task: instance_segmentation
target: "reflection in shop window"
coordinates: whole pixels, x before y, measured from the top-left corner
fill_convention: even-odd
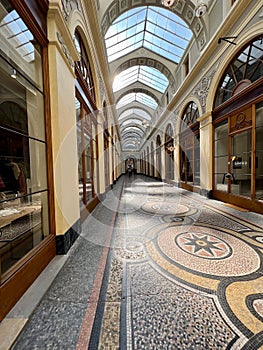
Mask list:
[[[2,274],[6,272],[49,234],[47,181],[46,166],[46,149],[43,92],[42,93],[42,64],[40,47],[32,34],[16,11],[12,9],[11,5],[7,2],[1,2],[0,35],[0,89],[1,93],[0,106],[0,260],[1,266],[0,270]]]
[[[255,162],[256,182],[256,191],[255,195],[257,200],[263,200],[263,102],[260,103],[256,105],[256,155]]]

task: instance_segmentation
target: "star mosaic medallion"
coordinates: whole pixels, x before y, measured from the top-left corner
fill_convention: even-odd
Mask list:
[[[231,250],[227,243],[220,239],[211,235],[200,233],[192,233],[186,232],[182,233],[175,238],[177,245],[184,251],[199,257],[211,259],[216,259],[225,258],[231,254]]]

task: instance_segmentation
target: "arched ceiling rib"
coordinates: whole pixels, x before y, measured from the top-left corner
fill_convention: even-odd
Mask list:
[[[168,11],[172,11],[185,21],[191,30],[193,34],[198,42],[200,51],[206,43],[205,25],[202,17],[198,18],[194,15],[195,4],[190,0],[180,0],[176,6]],[[149,0],[116,0],[112,1],[106,10],[102,18],[101,23],[102,32],[104,36],[112,23],[117,18],[123,13],[130,9],[142,6],[149,5]],[[151,6],[161,7],[161,0],[151,0]]]
[[[139,91],[130,91],[130,92],[126,94],[117,101],[116,108],[118,109],[124,106],[126,106],[130,103],[134,102],[134,101],[138,102],[143,105],[145,105],[150,108],[154,111],[157,108],[158,104],[158,103],[155,98],[148,93],[143,92]]]

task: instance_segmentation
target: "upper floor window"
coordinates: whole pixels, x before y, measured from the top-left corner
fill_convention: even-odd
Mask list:
[[[228,66],[219,84],[216,94],[215,107],[223,103],[257,80],[263,76],[263,36],[255,39],[244,47],[233,59]]]
[[[186,129],[188,127],[192,126],[196,122],[199,117],[199,113],[198,108],[195,102],[193,102],[193,101],[189,103],[185,109],[183,114],[181,126],[181,131]]]
[[[80,60],[76,64],[76,68],[81,74],[84,81],[85,82],[90,94],[94,101],[95,103],[95,91],[94,84],[90,62],[84,44],[80,35],[76,30],[75,35],[75,45],[78,52],[80,56]]]

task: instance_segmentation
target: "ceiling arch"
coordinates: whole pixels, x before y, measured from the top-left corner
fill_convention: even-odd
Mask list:
[[[121,14],[111,25],[104,36],[107,54],[109,63],[117,60],[139,49],[147,49],[164,59],[175,63],[179,63],[193,35],[192,31],[186,23],[181,17],[164,7],[148,6],[141,6],[129,10]]]
[[[149,121],[152,119],[151,115],[149,112],[146,108],[135,106],[137,107],[132,107],[128,106],[128,108],[122,110],[122,111],[119,115],[119,122],[122,122],[128,119],[135,118],[144,120],[145,119]]]
[[[135,65],[124,70],[115,76],[113,83],[113,93],[118,91],[123,90],[134,84],[140,83],[147,87],[151,88],[155,93],[164,93],[169,85],[169,81],[165,75],[155,68],[144,65]]]
[[[128,123],[130,124],[122,125],[120,127],[122,133],[126,131],[126,130],[130,130],[130,128],[136,129],[135,128],[137,129],[135,130],[139,129],[143,134],[145,130],[145,128],[142,124],[138,124]]]
[[[190,0],[179,0],[176,6],[168,9],[177,15],[186,22],[198,42],[198,46],[201,51],[206,43],[206,27],[204,21],[202,17],[196,17],[194,13],[195,8],[195,4]],[[125,12],[129,10],[137,7],[149,5],[149,2],[146,0],[113,0],[110,4],[106,10],[102,18],[101,23],[102,33],[104,36],[115,19]],[[151,0],[151,6],[162,7],[160,0]]]
[[[172,73],[171,72],[163,62],[157,60],[150,57],[135,57],[133,58],[128,60],[118,66],[114,73],[115,76],[125,70],[131,67],[139,65],[146,66],[154,68],[158,70],[168,79],[170,87],[174,90],[175,86],[175,80]]]
[[[116,101],[116,106],[117,106],[120,100],[127,95],[133,93],[140,94],[144,94],[150,97],[154,100],[155,100],[156,104],[158,105],[160,101],[158,99],[155,94],[154,94],[148,90],[144,88],[134,88],[129,90],[128,90],[121,94],[117,100]]]
[[[161,0],[113,0],[102,13],[101,20],[102,33],[105,39],[105,47],[108,58],[109,69],[112,76],[111,81],[114,81],[113,77],[120,75],[118,80],[112,85],[123,150],[127,150],[130,147],[140,149],[140,144],[149,126],[154,126],[152,120],[158,118],[158,110],[164,106],[168,92],[174,94],[178,83],[175,79],[176,68],[183,56],[191,40],[195,40],[200,51],[206,43],[206,28],[203,19],[195,17],[196,0],[178,0],[177,5],[170,8],[162,6]],[[103,3],[107,7],[107,2]]]

